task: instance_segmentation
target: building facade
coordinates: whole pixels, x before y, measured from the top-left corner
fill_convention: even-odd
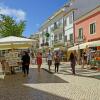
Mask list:
[[[33,44],[31,50],[32,48],[32,52],[34,52],[36,54],[39,48],[40,42],[39,35],[38,31],[37,33],[34,33],[29,37],[35,41]]]
[[[40,48],[44,48],[46,46],[52,48],[54,49],[52,50],[58,50],[63,47],[64,47],[65,50],[80,43],[82,43],[95,40],[99,40],[100,33],[99,28],[100,20],[99,22],[100,15],[100,11],[99,5],[100,7],[100,1],[98,0],[69,0],[71,1],[66,4],[56,12],[44,22],[39,30],[40,42]],[[46,36],[46,33],[49,33],[49,37]],[[92,4],[88,5],[89,1]],[[65,11],[64,9],[65,7]]]
[[[42,44],[46,42],[48,42],[50,48],[54,48],[55,49],[60,48],[60,46],[64,46],[64,34],[65,36],[64,31],[64,11],[63,13],[62,8],[59,10],[52,16],[41,26],[40,31],[40,42],[41,40],[40,44]],[[47,33],[49,33],[49,37],[48,38],[44,35]]]
[[[100,40],[100,28],[99,30],[100,24],[100,6],[97,6],[97,7],[87,14],[81,17],[77,20],[75,22],[75,42],[77,42],[77,38],[81,40],[79,41],[83,41],[88,42],[93,41]]]

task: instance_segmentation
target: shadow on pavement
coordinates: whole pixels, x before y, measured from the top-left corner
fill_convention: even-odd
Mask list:
[[[28,77],[23,77],[23,73],[21,72],[17,72],[16,74],[10,75],[6,75],[4,79],[5,82],[15,81],[13,82],[18,81],[20,80],[21,83],[21,80],[27,80],[26,82],[31,83],[68,83],[68,82],[53,74],[51,74],[46,71],[42,69],[40,70],[42,71],[38,72],[37,68],[30,68],[30,73]]]
[[[45,91],[40,89],[35,86],[36,87],[31,87],[30,88],[30,84],[34,85],[32,86],[36,85],[40,86],[41,84],[39,83],[45,83],[44,86],[47,82],[47,84],[50,83],[65,83],[67,82],[54,75],[48,73],[43,70],[42,69],[40,73],[37,72],[37,69],[32,68],[31,70],[30,68],[30,73],[29,77],[25,77],[21,76],[23,75],[22,73],[18,73],[14,75],[9,75],[5,76],[4,80],[0,80],[0,100],[70,100],[72,99],[65,98],[53,93],[51,92],[53,91],[47,92],[49,91]],[[24,85],[27,84],[29,85],[29,86]],[[52,89],[52,86],[51,87]]]
[[[68,82],[53,74],[51,74],[46,71],[42,69],[41,68],[41,72],[39,73],[36,68],[32,68],[30,71],[30,73],[32,73],[30,77],[30,79],[31,77],[30,82],[37,83],[68,83]],[[34,77],[33,78],[33,76],[34,76]]]
[[[76,75],[74,76],[85,77],[90,78],[94,78],[100,80],[100,73],[98,74],[98,72],[92,72],[84,70],[79,71],[81,70],[76,70]],[[61,71],[57,74],[70,75],[72,75],[72,72],[67,71],[63,70],[59,70]],[[94,75],[92,74],[97,74],[96,73],[99,75]],[[89,75],[90,73],[91,75]],[[83,76],[83,74],[84,74],[84,75]]]

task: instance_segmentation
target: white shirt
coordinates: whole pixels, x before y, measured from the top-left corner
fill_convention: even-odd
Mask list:
[[[49,53],[47,55],[47,60],[52,60],[52,55],[53,54]]]

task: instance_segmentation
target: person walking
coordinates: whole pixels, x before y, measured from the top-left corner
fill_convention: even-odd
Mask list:
[[[58,72],[60,63],[60,58],[58,53],[57,51],[54,57],[55,65],[55,72]]]
[[[75,76],[75,69],[76,59],[73,53],[72,54],[71,52],[70,57],[69,59],[71,63],[72,72]]]
[[[42,62],[42,53],[39,52],[37,53],[36,62],[38,66],[38,72],[40,72],[40,70]]]
[[[50,68],[52,64],[52,54],[50,50],[49,51],[47,54],[47,58],[46,56],[47,59],[49,71],[50,71]]]
[[[27,75],[28,77],[29,71],[30,58],[29,54],[25,51],[24,50],[24,55],[22,57],[22,69],[24,73],[24,77],[25,76]]]

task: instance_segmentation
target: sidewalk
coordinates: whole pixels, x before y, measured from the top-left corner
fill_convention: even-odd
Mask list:
[[[75,68],[77,77],[78,76],[88,77],[100,79],[100,71],[91,69],[88,69],[87,66],[84,66],[84,69],[82,69],[81,65],[76,65]],[[72,75],[71,66],[70,68],[70,63],[68,62],[61,62],[61,65],[59,66],[59,70],[58,74],[63,74],[68,75],[68,74]],[[48,66],[47,63],[44,63],[44,67],[45,65],[44,69],[49,72],[53,74],[56,74],[55,71],[54,63],[51,67],[51,71],[48,70]]]
[[[30,66],[30,73],[28,77],[23,77],[23,74],[20,72],[17,73],[13,75],[6,75],[4,79],[0,79],[0,100],[100,100],[100,80],[95,78],[87,77],[84,75],[81,74],[85,74],[90,75],[91,71],[90,72],[87,70],[86,69],[82,70],[79,68],[76,68],[77,74],[80,74],[75,76],[71,74],[70,67],[68,64],[63,64],[63,62],[60,66],[60,69],[59,73],[54,73],[54,66],[52,66],[52,68],[53,74],[49,73],[46,71],[41,69],[41,70],[40,74],[37,69],[37,65],[34,65]],[[42,65],[42,68],[46,68],[48,67],[46,63]],[[81,72],[79,71],[81,70]],[[87,71],[84,71],[85,70]],[[99,75],[100,77],[100,74]]]

